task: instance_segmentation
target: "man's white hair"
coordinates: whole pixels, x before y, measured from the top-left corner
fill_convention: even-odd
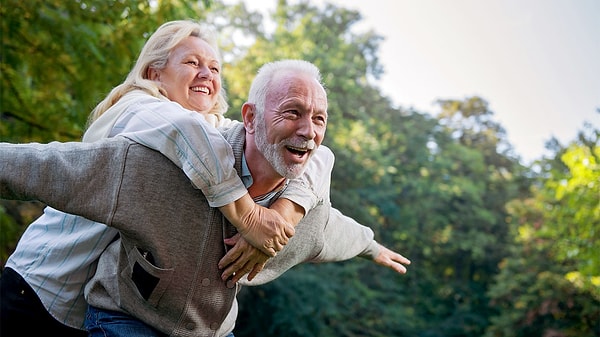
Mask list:
[[[276,75],[287,72],[300,73],[308,75],[317,81],[320,85],[324,87],[319,69],[313,64],[307,61],[295,59],[286,59],[264,64],[258,71],[256,76],[252,83],[248,97],[248,102],[254,104],[257,115],[262,116],[264,109],[266,98],[266,94],[269,88],[270,83]]]

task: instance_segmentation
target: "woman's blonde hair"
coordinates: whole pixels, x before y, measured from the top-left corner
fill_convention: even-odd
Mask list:
[[[165,91],[157,85],[157,83],[149,79],[149,70],[151,67],[155,69],[165,69],[170,53],[181,41],[190,36],[198,37],[208,43],[214,50],[218,59],[221,63],[221,57],[214,32],[210,29],[196,22],[189,20],[170,21],[162,25],[153,33],[145,44],[134,66],[123,83],[113,88],[106,98],[101,101],[94,109],[89,116],[88,125],[94,121],[112,106],[122,97],[129,92],[135,90],[142,90],[155,97],[167,96]],[[208,112],[212,114],[222,114],[226,112],[228,108],[224,91],[222,88],[218,95],[216,105]]]

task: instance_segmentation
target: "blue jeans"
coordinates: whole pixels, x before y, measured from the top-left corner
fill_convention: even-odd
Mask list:
[[[156,330],[139,320],[127,314],[120,312],[101,309],[92,306],[88,306],[85,322],[85,326],[88,331],[90,337],[124,336],[131,337],[162,337],[166,335]],[[234,337],[233,332],[225,337]]]

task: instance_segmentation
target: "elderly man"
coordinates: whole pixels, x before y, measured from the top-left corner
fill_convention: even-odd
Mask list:
[[[86,288],[86,298],[90,305],[85,325],[92,335],[107,331],[114,335],[231,336],[237,313],[235,297],[239,288],[239,272],[233,279],[225,280],[240,266],[249,265],[242,273],[250,272],[252,265],[268,258],[234,234],[235,230],[217,209],[210,207],[201,192],[193,188],[180,170],[162,155],[121,137],[92,144],[75,143],[40,145],[1,145],[0,150],[0,198],[36,198],[58,209],[102,222],[119,229],[122,238],[109,246],[100,259],[96,273]],[[242,108],[243,124],[221,131],[233,149],[236,169],[248,186],[248,191],[257,202],[271,203],[286,187],[288,180],[299,176],[311,162],[311,157],[323,140],[327,121],[327,98],[316,67],[304,61],[287,60],[265,65],[253,82],[248,101]],[[242,284],[253,285],[271,281],[293,266],[303,262],[339,261],[358,256],[368,257],[401,273],[411,261],[373,241],[373,231],[331,209],[328,186],[315,186],[320,203],[308,212],[297,226],[295,235],[278,255],[268,260],[263,270],[252,281],[242,280]],[[330,174],[333,163],[329,163],[325,176]],[[230,251],[225,243],[235,245]]]

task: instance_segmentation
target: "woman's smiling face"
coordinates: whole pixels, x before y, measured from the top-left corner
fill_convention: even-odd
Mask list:
[[[169,99],[178,103],[187,109],[207,114],[215,105],[221,89],[221,79],[220,75],[221,67],[214,49],[205,41],[197,37],[190,36],[177,45],[171,52],[165,68],[161,69],[150,69],[151,79],[160,83],[160,87],[165,90]]]

